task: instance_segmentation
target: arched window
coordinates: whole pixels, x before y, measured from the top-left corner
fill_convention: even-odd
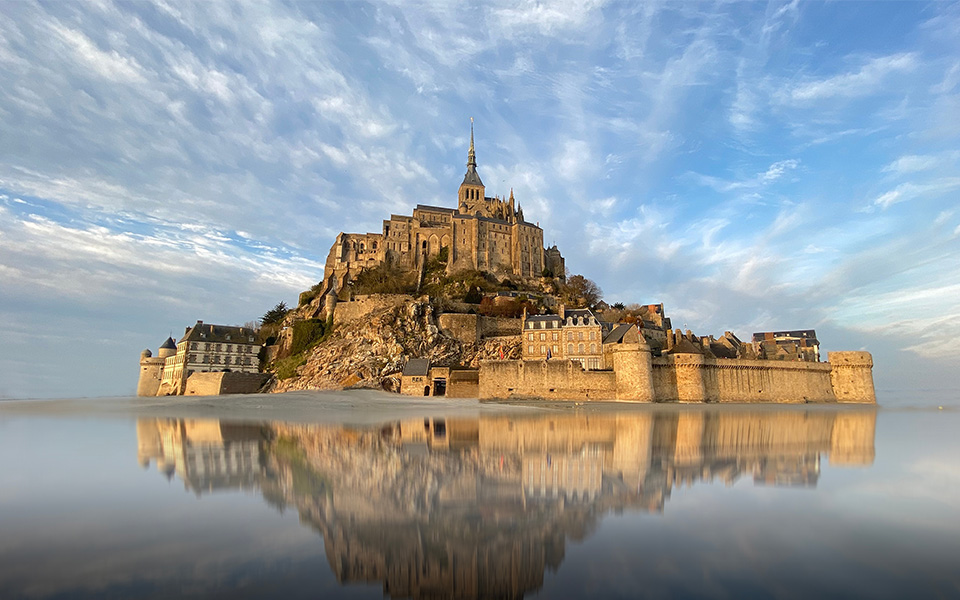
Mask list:
[[[571,355],[574,353],[574,345],[571,343],[570,342],[567,346],[567,352],[570,356]]]
[[[583,343],[579,343],[578,346],[578,353],[580,354],[584,354],[585,350],[585,346]]]
[[[591,343],[590,346],[590,350],[591,354],[597,353],[596,352],[596,345],[595,343]]]

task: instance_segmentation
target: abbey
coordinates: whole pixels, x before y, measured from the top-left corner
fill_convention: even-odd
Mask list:
[[[529,281],[539,278],[545,273],[562,278],[565,273],[564,260],[556,246],[544,249],[542,229],[538,225],[525,221],[523,210],[511,190],[509,198],[486,197],[485,187],[477,171],[472,122],[466,174],[459,188],[457,209],[417,204],[411,216],[393,215],[383,222],[382,233],[340,233],[330,250],[325,265],[326,289],[341,289],[363,269],[386,264],[398,269],[410,271],[420,270],[428,259],[447,249],[447,272],[479,270],[521,281]]]

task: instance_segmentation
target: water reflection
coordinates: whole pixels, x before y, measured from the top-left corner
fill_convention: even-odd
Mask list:
[[[432,598],[519,597],[542,586],[546,569],[556,570],[564,560],[566,540],[586,539],[608,511],[663,512],[674,488],[717,481],[729,484],[746,477],[761,485],[816,487],[823,457],[834,465],[867,466],[873,463],[876,414],[873,410],[724,410],[679,410],[618,414],[556,414],[540,417],[429,418],[387,423],[375,428],[275,423],[252,426],[209,420],[139,420],[138,425],[138,458],[145,467],[152,462],[168,477],[176,476],[197,496],[222,489],[256,489],[278,509],[296,508],[303,523],[321,533],[330,567],[340,582],[381,582],[385,593],[395,597]]]

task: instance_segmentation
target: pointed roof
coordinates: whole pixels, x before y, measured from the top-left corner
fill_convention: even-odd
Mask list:
[[[172,349],[176,350],[176,343],[172,337],[168,337],[166,341],[160,346],[160,349]]]
[[[474,134],[473,119],[471,116],[471,131],[470,144],[468,154],[467,172],[461,185],[467,185],[484,186],[476,170],[476,160],[474,144]]]

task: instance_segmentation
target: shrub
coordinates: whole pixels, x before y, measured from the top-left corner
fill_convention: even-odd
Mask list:
[[[293,326],[293,331],[291,347],[291,355],[296,355],[304,353],[313,347],[323,339],[326,329],[325,322],[318,319],[310,319],[297,322]]]
[[[416,274],[402,272],[392,268],[385,263],[375,267],[362,270],[357,276],[353,283],[356,293],[361,294],[391,293],[410,294],[416,292]]]
[[[296,376],[296,369],[306,363],[306,356],[302,354],[296,355],[274,361],[273,368],[275,374],[278,379],[283,380]]]

